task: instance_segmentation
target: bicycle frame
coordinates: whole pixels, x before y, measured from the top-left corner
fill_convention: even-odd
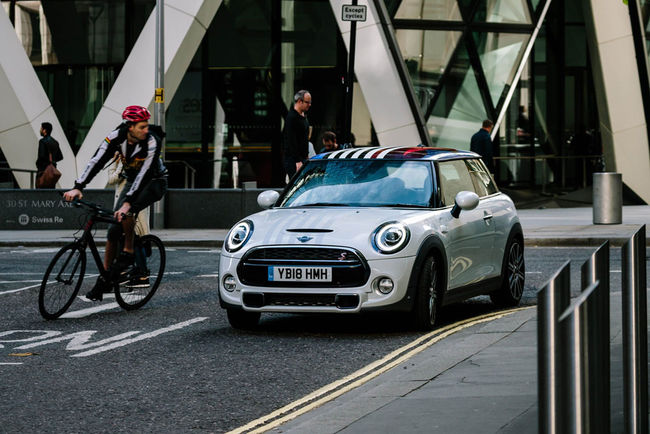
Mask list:
[[[85,223],[82,236],[75,241],[84,251],[89,248],[93,258],[102,277],[103,277],[108,281],[112,280],[110,275],[109,270],[104,269],[103,260],[100,255],[92,233],[93,228],[96,223],[101,222],[112,224],[119,224],[115,218],[111,216],[106,216],[102,210],[98,209],[94,209],[94,211],[90,216],[87,222]]]
[[[81,287],[86,270],[87,261],[86,250],[90,250],[100,275],[106,282],[102,284],[97,283],[91,292],[85,295],[92,300],[102,300],[101,294],[114,291],[117,304],[125,310],[135,310],[145,305],[152,297],[159,285],[164,273],[165,261],[165,252],[163,242],[156,235],[148,234],[141,237],[136,236],[134,245],[135,263],[133,267],[126,269],[104,269],[104,262],[96,244],[93,231],[96,223],[120,224],[113,216],[113,211],[103,208],[99,205],[76,199],[72,203],[78,207],[88,208],[87,218],[80,229],[82,233],[71,243],[63,247],[55,254],[44,275],[39,292],[39,311],[44,318],[49,320],[58,318],[71,306]],[[98,291],[102,291],[96,297],[94,293]],[[109,289],[105,284],[111,284]],[[122,250],[118,244],[117,249]]]

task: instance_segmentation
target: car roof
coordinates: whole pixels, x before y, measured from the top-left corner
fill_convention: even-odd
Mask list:
[[[339,159],[374,159],[397,160],[433,160],[437,161],[468,158],[480,158],[480,155],[469,151],[446,148],[440,148],[416,146],[404,147],[395,146],[397,147],[363,147],[339,150],[327,153],[319,154],[311,158],[312,160]]]

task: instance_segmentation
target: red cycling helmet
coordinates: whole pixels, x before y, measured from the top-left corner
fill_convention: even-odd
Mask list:
[[[145,107],[134,105],[125,108],[122,114],[122,120],[129,122],[133,122],[135,123],[150,120],[151,116],[150,112]]]

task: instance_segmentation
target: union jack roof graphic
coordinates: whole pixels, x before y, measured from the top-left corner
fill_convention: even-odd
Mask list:
[[[314,156],[311,160],[342,159],[377,159],[400,160],[442,160],[462,158],[479,158],[478,154],[468,151],[445,148],[436,148],[416,146],[404,147],[364,147],[339,150]]]

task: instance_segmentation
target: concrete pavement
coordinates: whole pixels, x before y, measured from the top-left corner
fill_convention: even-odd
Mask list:
[[[620,246],[643,224],[650,223],[650,206],[624,206],[623,211],[623,224],[615,225],[592,225],[592,208],[579,208],[526,209],[518,211],[524,232],[526,245],[569,246],[598,246],[608,239],[615,246]],[[0,246],[56,246],[63,245],[73,240],[74,230],[2,230],[0,234]],[[188,246],[221,247],[228,230],[229,229],[172,229],[152,230],[169,246]],[[105,230],[97,230],[96,240],[105,239]],[[650,240],[650,231],[647,231],[648,240]]]
[[[537,405],[537,307],[528,307],[493,318],[476,319],[467,324],[439,329],[422,338],[422,345],[405,350],[390,360],[378,362],[376,366],[297,405],[281,409],[276,414],[252,422],[245,432],[252,429],[277,433],[393,433],[438,432],[447,434],[466,433],[536,433],[538,428]],[[614,246],[623,245],[641,225],[650,223],[650,206],[625,206],[623,212],[623,225],[592,225],[592,208],[525,210],[519,211],[527,245],[563,246],[568,245],[598,246],[607,239]],[[612,288],[610,324],[611,362],[611,432],[623,432],[621,301],[620,288]],[[167,229],[154,232],[169,246],[183,245],[221,247],[227,229],[197,230]],[[73,240],[71,231],[0,231],[0,246],[14,246],[61,245]],[[650,245],[650,230],[647,234],[646,245]],[[98,239],[105,237],[103,231],[98,231]]]

